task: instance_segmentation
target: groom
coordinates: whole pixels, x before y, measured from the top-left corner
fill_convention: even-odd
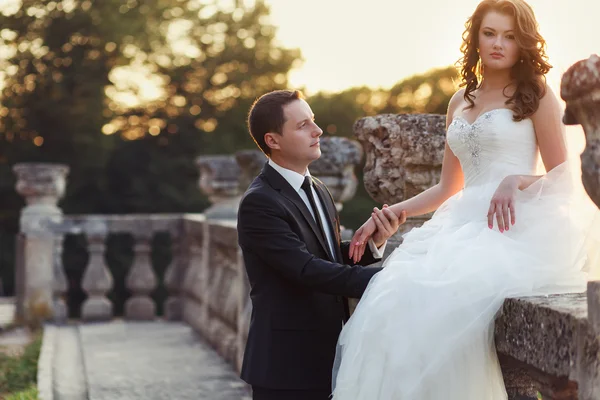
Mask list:
[[[253,307],[248,338],[240,377],[253,386],[253,400],[326,400],[331,392],[331,378],[337,340],[343,324],[350,317],[347,297],[360,298],[371,278],[381,268],[360,266],[370,264],[381,258],[386,241],[403,222],[388,208],[374,210],[373,217],[378,229],[369,243],[369,249],[357,265],[351,265],[348,255],[349,243],[341,243],[339,219],[333,199],[324,184],[310,175],[307,165],[320,157],[319,137],[324,133],[315,123],[313,113],[299,91],[281,91],[266,93],[254,103],[249,113],[248,124],[250,133],[257,145],[269,158],[261,173],[248,188],[240,204],[238,218],[238,235],[251,288],[250,295]]]

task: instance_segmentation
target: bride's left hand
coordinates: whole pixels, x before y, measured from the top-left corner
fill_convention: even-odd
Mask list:
[[[489,228],[492,229],[494,224],[494,215],[496,218],[500,232],[504,232],[504,230],[509,230],[510,225],[514,225],[516,221],[515,208],[515,200],[516,194],[519,188],[519,181],[518,176],[507,176],[500,184],[492,197],[490,207],[487,215]]]

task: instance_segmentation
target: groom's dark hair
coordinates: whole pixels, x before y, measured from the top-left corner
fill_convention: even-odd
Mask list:
[[[250,134],[257,145],[268,157],[271,153],[271,149],[266,144],[264,137],[266,133],[276,133],[281,135],[285,119],[283,107],[295,100],[304,98],[303,93],[297,90],[293,91],[287,90],[277,90],[265,94],[260,97],[254,102],[249,111],[247,124]]]

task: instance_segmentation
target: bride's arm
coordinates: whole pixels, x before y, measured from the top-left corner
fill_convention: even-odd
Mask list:
[[[549,86],[547,86],[545,95],[541,98],[538,109],[531,117],[543,163],[547,172],[564,163],[567,159],[567,153],[561,116],[562,112],[559,101]],[[495,218],[501,232],[509,229],[510,225],[514,225],[516,221],[514,205],[514,197],[517,190],[524,190],[545,175],[509,175],[502,181],[492,198],[488,212],[488,226],[493,228]]]
[[[567,158],[567,151],[564,136],[564,126],[562,123],[562,110],[559,102],[556,96],[549,86],[547,86],[545,95],[540,100],[539,108],[533,115],[531,119],[533,123],[540,152],[546,171],[550,171],[559,165],[565,162]],[[532,184],[543,176],[519,175],[514,177],[517,181],[518,189],[523,190]]]
[[[446,200],[463,188],[464,182],[463,172],[458,159],[451,150],[446,141],[441,174],[439,183],[408,200],[394,204],[389,207],[398,217],[401,221],[405,221],[406,217],[423,215],[435,210]],[[376,224],[371,216],[355,233],[352,238],[349,249],[349,257],[356,262],[362,257],[367,245],[367,241],[377,229]],[[464,89],[461,89],[453,95],[449,103],[446,119],[446,131],[452,121],[454,114],[461,103],[464,95]]]
[[[464,184],[464,176],[458,159],[451,150],[446,140],[441,175],[439,183],[415,196],[402,202],[394,204],[390,207],[398,217],[404,209],[407,217],[423,215],[435,210],[445,201],[450,197],[462,189]],[[461,89],[453,95],[449,103],[446,119],[446,130],[447,130],[459,105],[462,101],[464,94],[464,89]]]

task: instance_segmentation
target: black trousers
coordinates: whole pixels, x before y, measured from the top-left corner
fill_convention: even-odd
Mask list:
[[[253,386],[253,400],[326,400],[330,399],[331,390],[283,390],[269,389]]]

